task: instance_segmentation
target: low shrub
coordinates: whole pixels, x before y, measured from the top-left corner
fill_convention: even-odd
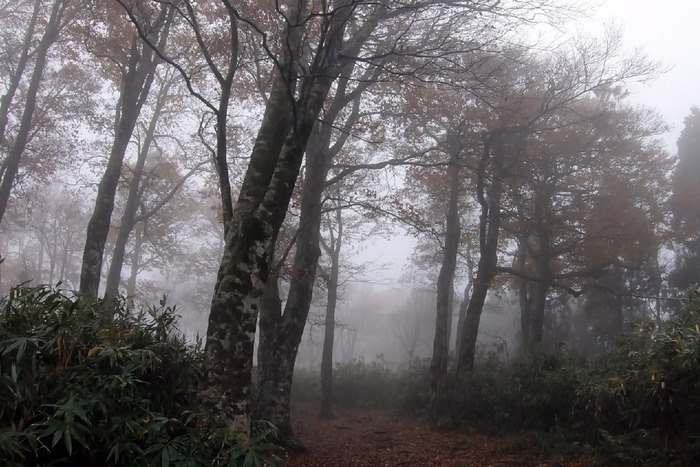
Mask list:
[[[333,381],[332,398],[335,405],[342,408],[375,407],[387,408],[395,412],[412,415],[423,415],[428,406],[429,398],[429,360],[414,359],[407,367],[392,371],[380,355],[375,361],[367,363],[362,358],[345,363],[338,363],[333,373]],[[320,401],[320,372],[297,368],[294,375],[293,397],[300,400],[313,401]]]
[[[265,425],[249,438],[226,429],[212,430],[203,427],[217,426],[216,415],[198,410],[194,403],[201,355],[198,346],[189,345],[176,330],[177,311],[162,300],[160,305],[136,312],[122,301],[117,305],[85,301],[48,287],[42,286],[33,288],[17,288],[0,301],[0,457],[6,465],[108,465],[161,466],[176,465],[201,466],[275,463],[275,458],[270,453],[274,447],[266,441],[272,430]]]
[[[678,316],[656,328],[652,323],[641,323],[634,326],[634,330],[621,336],[614,347],[594,361],[578,385],[575,412],[588,428],[587,434],[596,438],[608,454],[617,459],[633,462],[650,462],[662,452],[671,457],[677,456],[686,461],[700,460],[700,426],[696,423],[700,412],[700,289],[689,293],[686,306]]]
[[[453,404],[456,423],[464,427],[476,427],[497,430],[529,429],[546,430],[568,424],[571,417],[570,409],[575,396],[574,389],[577,383],[580,363],[560,347],[549,351],[541,349],[519,357],[507,364],[491,353],[476,360],[474,368],[467,380],[467,386],[463,394],[453,393]]]
[[[658,328],[650,323],[637,323],[626,333],[620,336],[614,346],[591,360],[570,354],[562,348],[537,351],[520,357],[509,364],[488,358],[479,360],[470,376],[464,394],[455,394],[453,404],[460,424],[468,426],[487,426],[502,429],[533,429],[568,433],[569,438],[588,444],[608,461],[636,463],[681,460],[685,462],[697,462],[700,458],[700,426],[696,423],[700,412],[700,289],[690,292],[685,310],[677,318],[664,323]]]
[[[613,346],[597,356],[589,358],[567,351],[565,347],[541,348],[505,363],[494,352],[479,356],[462,392],[450,391],[452,424],[466,428],[534,432],[543,449],[566,456],[579,452],[594,453],[602,463],[656,464],[673,463],[700,464],[700,425],[696,422],[700,416],[700,289],[690,292],[682,313],[657,327],[654,323],[634,323]],[[345,407],[371,406],[389,408],[405,413],[423,416],[429,405],[429,361],[415,361],[405,369],[391,371],[381,358],[369,363],[359,360],[337,366],[334,375],[334,402]],[[317,373],[306,373],[296,380],[301,392],[318,398],[320,378]]]
[[[389,368],[380,354],[375,361],[367,363],[362,359],[357,359],[347,363],[338,363],[333,373],[333,386],[332,399],[335,404],[346,407],[389,407],[394,399],[394,392],[395,386],[393,373]]]

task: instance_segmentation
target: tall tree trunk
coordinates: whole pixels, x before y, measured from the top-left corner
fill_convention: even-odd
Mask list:
[[[135,295],[136,289],[136,283],[139,270],[141,252],[147,227],[147,220],[145,220],[140,224],[136,225],[134,231],[135,235],[134,242],[134,247],[131,258],[131,263],[130,274],[126,289],[126,295],[132,297]],[[142,225],[139,229],[138,225]]]
[[[526,352],[530,350],[531,342],[531,317],[532,297],[530,293],[531,283],[523,277],[515,277],[518,285],[520,317],[521,339],[521,351]],[[527,246],[527,235],[523,235],[518,238],[518,252],[515,261],[515,268],[520,272],[526,274]]]
[[[544,319],[546,308],[546,300],[551,281],[549,267],[550,267],[551,253],[550,237],[546,222],[542,212],[538,214],[536,209],[536,223],[535,232],[539,245],[539,250],[537,253],[537,272],[538,282],[533,285],[534,290],[533,292],[530,321],[531,329],[531,348],[534,348],[542,343],[544,327]]]
[[[217,172],[217,179],[219,182],[219,190],[222,203],[222,216],[224,228],[226,230],[233,218],[233,202],[231,190],[230,178],[228,172],[227,147],[227,129],[228,107],[231,95],[231,88],[233,76],[233,70],[227,80],[227,86],[222,85],[222,93],[219,102],[218,112],[216,114],[217,121],[216,142],[216,148],[214,164]]]
[[[471,276],[468,283],[464,288],[462,301],[460,303],[457,326],[455,344],[455,355],[459,355],[460,351],[462,338],[463,328],[465,323],[466,317],[466,313],[468,305],[470,294],[471,289],[473,284],[473,279]]]
[[[299,98],[294,112],[290,112],[290,87],[295,80],[295,72],[291,57],[281,60],[273,92],[270,96],[241,190],[232,221],[227,229],[225,250],[220,266],[209,318],[203,368],[204,378],[199,388],[198,396],[203,405],[223,415],[231,429],[248,433],[251,398],[251,377],[255,331],[264,285],[268,278],[272,255],[278,232],[286,214],[310,134],[333,82],[339,73],[337,62],[346,23],[352,13],[351,0],[342,0],[329,20],[324,53],[313,64],[318,67],[312,75],[303,80]],[[294,16],[288,18],[287,40],[293,51],[298,51],[304,22],[299,20],[306,14],[305,1],[291,3],[288,9]],[[280,142],[280,134],[285,136]]]
[[[22,44],[22,49],[12,74],[6,84],[7,88],[6,92],[0,99],[0,147],[5,146],[6,140],[6,130],[9,119],[9,115],[10,107],[21,81],[30,57],[30,51],[32,44],[32,39],[35,33],[35,29],[42,2],[41,0],[34,0],[32,14]],[[0,170],[0,179],[5,171],[5,160]]]
[[[547,208],[550,204],[551,192],[548,182],[550,178],[548,171],[540,174],[543,178],[544,184],[536,193],[534,201],[534,238],[537,243],[537,249],[534,253],[536,282],[530,282],[531,293],[528,310],[529,314],[529,329],[528,334],[529,340],[527,350],[532,350],[541,344],[543,339],[544,321],[546,306],[546,300],[551,282],[550,264],[552,257],[551,235]]]
[[[125,256],[127,243],[136,222],[136,217],[142,192],[141,182],[146,161],[152,145],[155,139],[155,131],[173,81],[169,80],[163,86],[159,92],[157,101],[138,154],[137,160],[132,170],[132,176],[129,187],[125,209],[122,216],[106,281],[104,299],[113,300],[118,297],[121,278],[121,273]]]
[[[54,284],[54,276],[58,259],[59,252],[58,241],[58,228],[57,221],[58,220],[54,219],[54,233],[52,241],[51,250],[49,257],[49,284]]]
[[[459,217],[459,209],[458,204],[460,187],[459,146],[456,136],[450,135],[449,147],[451,158],[448,168],[448,175],[450,183],[448,210],[446,216],[446,235],[443,256],[443,260],[437,283],[436,323],[432,357],[430,367],[430,408],[431,418],[434,423],[447,413],[447,362],[449,351],[449,334],[454,275],[461,231]]]
[[[471,248],[468,244],[466,255],[468,263],[467,273],[468,275],[468,282],[464,289],[462,301],[461,301],[458,315],[458,319],[455,342],[455,355],[459,355],[461,347],[462,337],[466,319],[466,313],[469,300],[475,279],[473,270],[471,266],[472,255],[471,254]]]
[[[255,408],[255,418],[270,421],[275,425],[286,442],[293,443],[290,412],[291,387],[295,360],[305,325],[312,296],[318,261],[321,253],[319,244],[320,228],[322,216],[322,202],[321,198],[328,168],[328,147],[330,143],[331,127],[318,121],[309,140],[306,156],[306,170],[301,193],[299,228],[297,234],[292,280],[283,316],[281,307],[275,306],[276,301],[266,301],[274,306],[263,306],[261,310],[260,323],[260,341],[258,351],[260,378],[259,396]],[[274,291],[278,290],[275,283]]]
[[[94,210],[87,227],[85,246],[83,252],[79,292],[89,297],[97,297],[100,282],[103,257],[111,220],[116,190],[120,177],[123,160],[137,120],[149,94],[159,60],[154,50],[142,43],[138,35],[134,33],[128,60],[122,73],[120,98],[117,107],[117,116],[115,124],[115,135],[106,169],[99,184]],[[152,33],[158,35],[160,46],[164,45],[167,39],[173,8],[163,5],[158,23],[161,29]]]
[[[25,104],[17,134],[5,160],[3,164],[0,185],[0,223],[1,223],[8,204],[12,187],[19,169],[21,159],[29,139],[38,95],[49,49],[57,39],[61,28],[64,13],[69,4],[68,0],[55,0],[52,6],[51,14],[44,33],[36,50],[34,67],[26,94]]]
[[[338,227],[337,236],[334,237],[331,229],[331,240],[329,244],[323,243],[324,248],[329,255],[331,260],[331,269],[328,284],[328,292],[324,330],[324,338],[322,351],[321,372],[321,401],[319,414],[321,418],[333,418],[332,402],[333,353],[335,332],[335,313],[337,302],[337,291],[339,280],[339,271],[340,253],[342,246],[343,227],[342,218],[342,210],[338,207],[335,212],[336,219],[336,223]]]
[[[505,155],[502,140],[502,133],[497,131],[486,134],[484,138],[484,153],[480,161],[477,174],[478,178],[477,183],[478,197],[482,208],[479,227],[480,255],[473,290],[468,304],[457,363],[456,372],[458,385],[473,368],[480,318],[491,281],[496,272],[498,239],[500,234],[502,185],[502,168]],[[489,159],[491,168],[490,172],[491,178],[490,187],[487,198],[485,192]],[[490,156],[493,145],[493,157]]]
[[[299,228],[297,234],[296,247],[290,288],[283,315],[278,310],[262,308],[261,314],[276,314],[270,317],[261,317],[260,329],[261,343],[269,341],[276,351],[272,352],[263,351],[263,345],[259,347],[258,360],[260,367],[260,389],[255,406],[255,416],[275,424],[286,445],[298,448],[291,426],[290,402],[293,371],[299,345],[301,341],[312,298],[318,260],[321,253],[319,245],[322,210],[322,196],[330,162],[348,137],[349,132],[343,133],[330,148],[331,126],[341,111],[349,104],[353,104],[352,112],[345,124],[347,128],[359,118],[359,107],[361,92],[371,83],[370,78],[357,86],[352,92],[345,92],[355,64],[350,60],[343,65],[333,101],[321,120],[316,124],[309,140],[306,155],[306,170],[301,195]],[[361,46],[377,24],[376,15],[374,20],[367,23],[362,31],[344,51],[346,56],[356,56]],[[267,358],[273,358],[272,362],[262,362]],[[265,368],[274,370],[268,372]]]
[[[45,246],[44,241],[40,240],[39,244],[39,248],[37,264],[37,278],[40,282],[43,281],[43,272],[44,254]],[[48,283],[50,284],[53,282],[51,276]]]

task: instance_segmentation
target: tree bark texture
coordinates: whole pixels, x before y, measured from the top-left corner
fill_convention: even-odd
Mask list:
[[[343,133],[331,147],[331,127],[342,110],[349,104],[353,103],[353,110],[344,127],[350,127],[358,117],[361,91],[370,85],[368,80],[349,93],[345,91],[354,67],[354,61],[344,65],[332,103],[324,115],[315,125],[308,143],[306,153],[306,169],[301,193],[299,226],[296,237],[296,247],[289,291],[283,315],[275,308],[261,308],[260,341],[258,356],[260,374],[260,387],[255,409],[256,418],[273,422],[287,443],[295,444],[291,425],[290,402],[293,371],[295,360],[310,308],[318,262],[321,252],[319,244],[322,215],[322,198],[331,161],[340,150],[350,132]],[[275,351],[263,351],[263,342],[269,342]],[[287,370],[279,373],[279,367]]]
[[[297,234],[296,247],[290,289],[283,315],[280,306],[262,306],[260,318],[260,341],[258,355],[260,378],[259,394],[255,409],[256,418],[269,421],[276,426],[283,438],[291,439],[293,435],[291,424],[290,407],[291,389],[294,366],[298,348],[302,337],[312,297],[318,261],[321,253],[319,244],[320,228],[322,216],[322,202],[321,198],[328,169],[327,149],[330,143],[331,127],[318,122],[310,138],[306,154],[306,171],[301,194],[299,228]],[[265,301],[273,305],[275,301]],[[279,291],[275,284],[274,291]]]
[[[227,229],[225,250],[220,266],[209,318],[203,368],[204,377],[199,389],[199,400],[208,408],[224,416],[229,427],[234,431],[248,432],[251,403],[251,377],[255,331],[263,290],[269,276],[273,249],[290,201],[310,134],[332,84],[339,73],[337,62],[346,22],[352,13],[349,0],[344,0],[329,19],[327,41],[322,59],[317,61],[317,72],[302,81],[297,103],[290,102],[290,91],[295,75],[291,57],[281,60],[273,92],[270,96],[233,217]],[[291,3],[288,10],[295,15],[288,18],[287,42],[295,47],[303,33],[305,1]]]

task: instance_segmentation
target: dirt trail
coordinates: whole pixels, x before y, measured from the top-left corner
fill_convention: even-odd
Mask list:
[[[336,411],[336,418],[331,420],[318,420],[317,408],[309,404],[300,404],[293,409],[295,431],[300,441],[308,448],[308,452],[285,454],[284,465],[289,467],[338,466],[441,466],[552,466],[557,465],[582,466],[589,465],[580,460],[562,464],[539,456],[523,436],[506,436],[432,431],[426,424],[414,419],[393,416],[380,410],[359,410],[351,412]]]

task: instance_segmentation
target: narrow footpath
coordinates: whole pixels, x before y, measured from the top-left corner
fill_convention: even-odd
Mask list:
[[[307,403],[296,405],[293,411],[295,431],[299,439],[309,450],[304,453],[288,453],[284,455],[284,465],[288,467],[321,467],[344,466],[351,467],[370,466],[374,467],[383,466],[477,466],[481,467],[496,466],[585,466],[593,464],[584,460],[564,461],[545,457],[538,453],[536,447],[524,436],[487,435],[478,433],[437,432],[430,429],[426,424],[414,419],[393,416],[380,410],[337,411],[335,419],[321,421],[317,416],[317,408]]]

